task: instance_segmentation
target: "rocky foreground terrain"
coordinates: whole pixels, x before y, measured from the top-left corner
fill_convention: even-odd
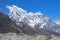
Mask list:
[[[4,34],[0,34],[0,40],[60,40],[60,39],[59,35],[58,37],[55,36],[51,38],[48,36],[41,35],[35,36],[22,34],[18,34],[18,35],[14,33],[8,33]]]

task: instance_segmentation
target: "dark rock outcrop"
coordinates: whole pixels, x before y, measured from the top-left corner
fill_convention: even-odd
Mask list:
[[[18,27],[8,16],[1,12],[0,13],[0,33],[4,33],[13,32],[19,33],[17,32],[22,32]]]

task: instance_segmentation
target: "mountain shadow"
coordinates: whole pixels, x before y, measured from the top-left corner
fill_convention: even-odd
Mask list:
[[[19,33],[17,32],[22,32],[21,29],[18,29],[18,26],[6,15],[2,12],[0,12],[0,33],[5,33],[12,32]]]

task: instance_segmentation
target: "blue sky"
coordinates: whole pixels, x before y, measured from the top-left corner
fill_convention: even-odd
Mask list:
[[[60,0],[0,0],[0,10],[1,10],[7,14],[8,16],[9,11],[6,7],[6,5],[15,5],[22,8],[27,11],[30,12],[36,12],[40,11],[44,14],[51,18],[53,20],[59,20],[60,18]]]

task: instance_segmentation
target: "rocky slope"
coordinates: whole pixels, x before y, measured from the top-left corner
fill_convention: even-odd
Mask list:
[[[17,34],[18,30],[17,25],[6,15],[4,13],[0,12],[0,33],[5,33],[12,32],[16,32]],[[20,31],[21,33],[21,30]]]

